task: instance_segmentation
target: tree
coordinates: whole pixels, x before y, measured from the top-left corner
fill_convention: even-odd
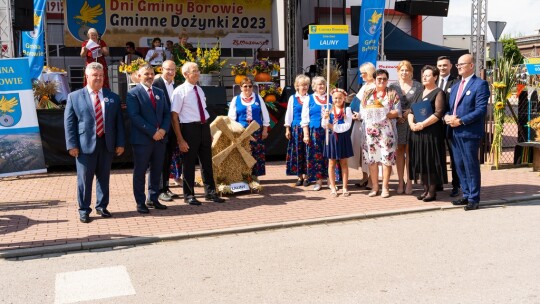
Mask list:
[[[503,47],[503,55],[507,60],[511,60],[513,58],[514,65],[515,64],[519,64],[523,63],[523,61],[524,57],[522,56],[514,38],[506,37],[504,37],[499,40],[502,43]]]

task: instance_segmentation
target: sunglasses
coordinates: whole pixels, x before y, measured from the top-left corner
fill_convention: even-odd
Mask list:
[[[252,85],[244,85],[242,87],[247,88],[251,88],[254,86]]]

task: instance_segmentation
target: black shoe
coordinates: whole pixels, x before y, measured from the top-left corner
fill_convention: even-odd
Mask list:
[[[295,186],[299,186],[303,185],[304,181],[304,179],[299,178],[295,184]]]
[[[455,197],[459,196],[459,188],[452,188],[452,190],[450,194],[450,197]]]
[[[146,202],[146,206],[151,209],[153,208],[156,209],[162,210],[167,209],[167,206],[162,204],[157,200],[155,201],[148,201]]]
[[[462,198],[454,201],[452,201],[452,204],[456,206],[463,205],[467,205],[469,203],[467,198]]]
[[[478,209],[479,208],[479,204],[478,202],[474,203],[476,202],[468,202],[468,203],[464,208],[465,211],[474,210]]]
[[[159,200],[166,201],[172,201],[171,195],[170,197],[167,193],[161,193],[158,198]]]
[[[423,199],[424,202],[428,202],[435,201],[436,199],[436,195],[432,195],[434,196],[425,196]]]
[[[443,191],[444,189],[443,185],[441,183],[440,185],[436,185],[435,191]]]
[[[427,195],[428,194],[424,193],[418,196],[417,197],[418,200],[423,200]]]
[[[304,179],[303,184],[304,188],[305,187],[309,186],[310,183],[309,182],[307,179]]]
[[[190,197],[185,199],[184,198],[185,203],[186,203],[190,205],[201,205],[201,202],[199,201],[194,197]]]
[[[112,214],[105,208],[96,208],[96,211],[98,215],[102,215],[100,216],[106,218],[112,217]]]
[[[80,222],[84,223],[88,223],[92,221],[91,220],[88,214],[80,214]]]
[[[174,193],[169,190],[166,190],[165,192],[170,198],[175,199],[173,198],[178,198],[179,196],[179,195]]]
[[[205,201],[209,201],[217,203],[224,203],[225,201],[224,199],[214,194],[210,195],[205,196]]]
[[[138,204],[137,208],[137,212],[141,213],[142,214],[148,214],[150,212],[148,208],[144,205],[140,205],[140,207]]]

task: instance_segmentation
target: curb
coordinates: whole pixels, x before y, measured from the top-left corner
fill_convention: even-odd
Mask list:
[[[245,233],[269,230],[280,229],[312,225],[316,225],[357,220],[370,219],[401,215],[437,211],[441,211],[464,208],[461,206],[452,206],[432,207],[424,207],[409,209],[403,209],[336,216],[285,222],[228,228],[187,233],[188,232],[157,236],[147,237],[135,237],[119,239],[84,242],[29,248],[17,249],[0,252],[0,258],[5,259],[29,256],[36,256],[59,253],[66,253],[74,251],[89,250],[127,246],[141,245],[168,241],[172,241],[232,234]],[[480,206],[493,206],[511,204],[540,199],[540,195],[524,195],[510,198],[486,201],[481,202]]]

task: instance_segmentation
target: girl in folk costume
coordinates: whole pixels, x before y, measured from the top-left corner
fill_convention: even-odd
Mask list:
[[[303,142],[304,134],[303,130],[300,124],[303,104],[309,102],[308,90],[310,83],[310,78],[303,74],[301,74],[296,77],[294,85],[296,92],[296,94],[290,97],[288,102],[284,125],[286,129],[285,135],[288,140],[286,160],[286,174],[299,176],[295,186],[305,185],[303,186],[308,186],[308,180],[306,177],[307,170],[306,155],[306,144]]]
[[[250,142],[251,149],[251,153],[257,162],[254,166],[252,172],[253,177],[265,175],[265,146],[264,141],[268,136],[268,128],[270,124],[270,118],[265,103],[260,95],[253,93],[253,82],[249,77],[245,77],[240,84],[241,93],[233,98],[229,106],[228,117],[240,123],[245,128],[253,121],[255,121],[262,127],[251,135],[255,140]]]
[[[381,197],[386,198],[390,196],[389,191],[389,182],[392,166],[396,161],[397,137],[397,132],[395,120],[400,115],[401,111],[398,94],[394,90],[387,88],[388,78],[388,73],[385,69],[380,69],[375,71],[375,88],[366,90],[361,103],[360,115],[364,121],[365,131],[365,140],[363,144],[363,161],[369,165],[370,173],[370,177],[372,180],[372,191],[367,195],[373,197],[377,195],[379,190],[378,177],[378,165],[383,164],[383,181]]]
[[[321,125],[322,115],[328,104],[331,104],[332,100],[326,93],[326,81],[322,76],[317,76],[312,79],[312,88],[315,92],[309,96],[309,102],[305,102],[303,105],[300,125],[303,127],[303,140],[307,147],[307,175],[308,183],[316,181],[313,190],[318,191],[322,188],[322,180],[328,177],[328,159],[323,156],[325,140],[325,130]]]
[[[342,170],[343,190],[343,196],[350,196],[347,189],[348,177],[348,158],[354,155],[350,132],[353,114],[349,107],[345,109],[345,101],[347,97],[347,93],[342,89],[337,88],[332,91],[333,106],[329,111],[325,111],[322,122],[323,127],[329,129],[329,134],[328,143],[325,147],[324,152],[324,156],[329,159],[329,166],[328,170],[329,180],[329,186],[333,197],[337,197],[337,189],[335,185],[335,168],[339,162]]]

